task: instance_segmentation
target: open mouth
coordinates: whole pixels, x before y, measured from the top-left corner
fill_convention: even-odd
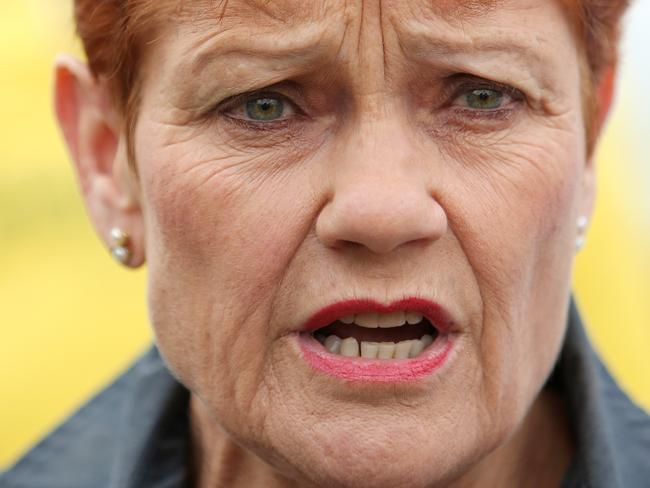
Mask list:
[[[312,332],[313,337],[325,347],[330,353],[348,357],[360,357],[372,359],[404,359],[415,358],[421,355],[427,348],[433,344],[440,334],[436,326],[420,313],[409,311],[397,311],[388,313],[362,313],[343,317],[327,325]]]
[[[442,371],[457,356],[452,352],[462,346],[460,329],[453,316],[437,303],[420,297],[407,297],[385,305],[372,299],[359,299],[336,302],[319,310],[304,323],[296,337],[301,357],[315,370],[328,376],[347,381],[379,383],[400,383],[420,380]]]

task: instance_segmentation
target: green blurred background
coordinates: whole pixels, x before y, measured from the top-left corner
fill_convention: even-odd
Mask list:
[[[112,262],[88,224],[67,157],[53,119],[51,106],[52,60],[58,51],[80,52],[73,33],[69,0],[1,0],[0,14],[0,172],[0,469],[7,465],[127,365],[151,340],[145,304],[145,271],[127,271]],[[575,288],[595,344],[623,387],[645,408],[650,410],[650,201],[650,163],[645,156],[650,127],[646,106],[650,77],[650,2],[638,2],[628,17],[628,27],[623,46],[622,70],[616,107],[599,152],[599,200],[586,247],[577,260]]]

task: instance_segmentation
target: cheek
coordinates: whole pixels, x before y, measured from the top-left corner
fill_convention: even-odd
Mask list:
[[[271,172],[264,174],[258,170],[266,162],[204,148],[198,137],[190,144],[166,145],[153,141],[149,147],[165,147],[139,157],[147,223],[147,249],[149,265],[149,296],[151,319],[161,351],[182,381],[194,391],[231,391],[219,396],[244,405],[261,387],[269,360],[265,351],[271,350],[273,299],[296,248],[304,239],[310,225],[308,180],[298,170],[281,176]]]
[[[281,171],[280,166],[290,164],[298,155],[289,150],[268,151],[239,149],[231,139],[219,140],[211,127],[196,129],[172,127],[165,133],[154,126],[138,128],[145,154],[138,154],[150,235],[156,236],[150,246],[154,262],[174,256],[174,263],[182,264],[184,270],[200,274],[222,261],[229,267],[248,264],[232,258],[252,256],[265,259],[258,261],[270,266],[278,263],[291,241],[289,233],[300,212],[299,202],[309,193],[308,182],[299,171]]]
[[[455,168],[452,176],[457,188],[445,204],[452,223],[457,223],[456,231],[478,279],[487,281],[486,291],[497,293],[519,287],[529,274],[540,272],[538,260],[562,250],[558,259],[571,254],[568,235],[580,196],[580,178],[585,162],[584,145],[578,121],[571,121],[571,127],[524,131],[481,146],[465,144],[463,153],[457,149],[449,150],[449,166]],[[529,290],[521,290],[522,295]]]
[[[458,153],[450,154],[452,160],[464,163],[455,167],[455,178],[459,189],[446,205],[454,231],[472,268],[483,305],[479,335],[475,340],[486,376],[486,395],[493,397],[496,405],[506,389],[510,398],[531,399],[546,377],[559,348],[564,329],[566,304],[569,288],[576,214],[580,197],[580,181],[585,159],[580,130],[558,130],[549,134],[537,133],[488,146],[480,150],[473,148],[471,162]]]
[[[264,219],[274,217],[268,214],[274,203],[269,197],[273,194],[274,181],[254,177],[247,169],[253,162],[243,156],[217,150],[197,137],[191,137],[188,142],[169,145],[156,141],[151,143],[152,150],[141,158],[143,187],[150,240],[148,250],[152,253],[150,263],[176,267],[185,276],[203,278],[225,262],[229,267],[246,264],[240,259],[233,260],[236,256],[274,254],[277,250],[269,246],[268,231],[274,231],[276,227],[265,228]],[[268,259],[264,263],[274,262]]]

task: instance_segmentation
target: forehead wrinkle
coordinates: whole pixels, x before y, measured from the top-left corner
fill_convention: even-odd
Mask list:
[[[412,10],[420,16],[431,19],[431,18],[440,19],[448,21],[459,20],[466,20],[484,15],[496,9],[502,2],[502,0],[428,0],[424,1],[407,2],[412,6]],[[393,0],[397,3],[401,0]]]
[[[198,0],[182,6],[183,10],[196,20],[202,20],[232,23],[241,23],[253,21],[269,24],[286,24],[297,20],[301,20],[321,18],[328,9],[324,6],[329,2],[321,1],[301,2],[297,0]]]
[[[327,50],[328,43],[325,39],[325,33],[336,19],[336,15],[324,22],[326,9],[304,8],[303,4],[295,0],[199,0],[182,7],[181,28],[187,29],[193,34],[198,34],[198,38],[184,51],[183,55],[195,60],[194,65],[209,61],[214,56],[239,52],[243,55],[253,55],[260,54],[270,58],[295,57],[303,51],[311,50],[317,52]],[[306,2],[312,5],[323,6],[327,1]],[[200,54],[194,54],[201,48]],[[287,26],[287,18],[291,25]]]
[[[377,2],[383,8],[385,3],[387,8],[395,7],[406,8],[420,16],[440,18],[447,20],[464,20],[486,14],[498,7],[504,0],[428,0],[424,1],[400,0],[263,0],[194,0],[190,3],[179,0],[160,0],[159,6],[176,6],[174,14],[182,19],[206,20],[224,22],[244,22],[254,20],[262,20],[285,24],[296,20],[321,19],[337,8],[344,9],[353,4],[362,7],[364,3]]]
[[[184,58],[188,60],[182,64],[181,70],[189,69],[189,73],[195,73],[217,60],[238,56],[249,61],[257,58],[276,63],[280,63],[284,61],[289,64],[314,61],[318,59],[330,58],[340,47],[340,41],[336,41],[335,37],[327,34],[329,30],[327,25],[303,24],[288,30],[258,32],[254,38],[250,37],[250,32],[245,29],[234,27],[230,29],[220,29],[219,32],[206,34],[185,49]]]
[[[495,22],[474,22],[468,21],[458,25],[443,18],[425,19],[416,16],[406,19],[393,13],[390,20],[395,30],[400,49],[406,58],[413,61],[425,61],[437,58],[442,62],[447,58],[456,57],[469,59],[476,54],[503,54],[522,61],[528,66],[539,65],[547,61],[544,50],[548,41],[537,36],[522,35],[522,30],[516,27],[510,28],[495,25]]]
[[[498,33],[488,32],[470,36],[466,30],[461,31],[460,35],[439,29],[434,32],[421,25],[402,30],[399,37],[400,43],[407,57],[414,59],[435,56],[445,56],[481,53],[493,53],[502,52],[512,54],[522,58],[528,58],[538,62],[544,59],[535,47],[543,41],[531,43],[523,40],[516,29],[512,35],[505,29],[499,29]]]

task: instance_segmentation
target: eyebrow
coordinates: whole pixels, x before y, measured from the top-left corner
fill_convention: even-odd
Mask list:
[[[266,41],[259,43],[252,41],[241,42],[241,37],[235,33],[231,36],[218,35],[203,43],[195,54],[191,54],[187,64],[183,63],[183,69],[189,69],[192,75],[215,60],[231,55],[268,59],[278,62],[287,60],[287,64],[302,60],[300,64],[314,62],[338,51],[341,42],[329,39],[320,31],[317,35],[304,36],[299,34],[288,36],[274,36],[273,42]],[[434,33],[429,29],[424,28],[400,33],[398,37],[400,46],[406,58],[414,61],[425,60],[429,58],[480,53],[493,53],[497,52],[514,54],[518,57],[543,63],[544,58],[535,47],[514,36],[497,39],[489,35],[468,39],[462,39],[457,36],[446,36]],[[195,51],[196,44],[190,51]]]
[[[410,33],[400,39],[400,45],[405,55],[410,59],[432,56],[445,56],[463,54],[498,52],[513,53],[523,57],[528,57],[540,61],[542,57],[538,51],[532,46],[522,42],[516,37],[505,37],[495,40],[493,36],[478,37],[470,39],[452,39],[447,37],[432,35],[428,32],[423,31],[416,33]]]
[[[411,22],[400,28],[397,36],[400,48],[407,59],[416,63],[422,63],[450,69],[460,69],[467,68],[470,72],[482,63],[476,56],[486,54],[507,56],[507,67],[512,68],[524,68],[537,83],[537,88],[541,90],[549,85],[551,73],[546,68],[553,64],[553,60],[540,49],[544,42],[537,37],[532,41],[522,36],[520,30],[499,27],[495,30],[489,29],[480,31],[472,36],[468,35],[469,30],[463,30],[449,26],[439,29],[434,29],[421,22]]]
[[[427,38],[416,42],[404,41],[400,43],[403,52],[406,58],[414,62],[459,69],[466,67],[481,65],[478,55],[500,55],[507,56],[509,65],[515,64],[520,67],[525,68],[537,77],[542,77],[543,68],[547,63],[546,58],[532,46],[520,42],[516,39],[476,39],[470,42],[457,41],[448,41],[443,39]]]
[[[334,58],[340,47],[340,43],[335,36],[327,36],[322,31],[311,29],[306,33],[303,25],[291,30],[250,40],[250,32],[243,36],[237,27],[216,33],[206,34],[182,52],[183,60],[173,68],[169,82],[172,86],[185,87],[175,90],[175,103],[181,106],[191,105],[200,109],[205,104],[211,104],[216,97],[227,97],[238,93],[262,88],[317,69]],[[218,78],[226,83],[202,83],[207,78]],[[194,81],[188,84],[184,83],[189,79]]]
[[[304,64],[310,64],[334,54],[340,48],[340,43],[324,33],[325,29],[314,30],[312,26],[301,25],[279,34],[263,35],[257,36],[264,42],[258,42],[250,39],[250,32],[246,32],[243,37],[236,27],[214,35],[209,35],[193,44],[186,54],[188,58],[187,63],[183,63],[183,69],[188,69],[190,74],[195,74],[216,60],[222,60],[230,56],[241,56],[248,59],[253,58],[279,63],[286,62],[287,65]]]
[[[470,18],[486,14],[496,9],[504,0],[430,0],[428,8],[436,17],[449,20],[464,18]]]

